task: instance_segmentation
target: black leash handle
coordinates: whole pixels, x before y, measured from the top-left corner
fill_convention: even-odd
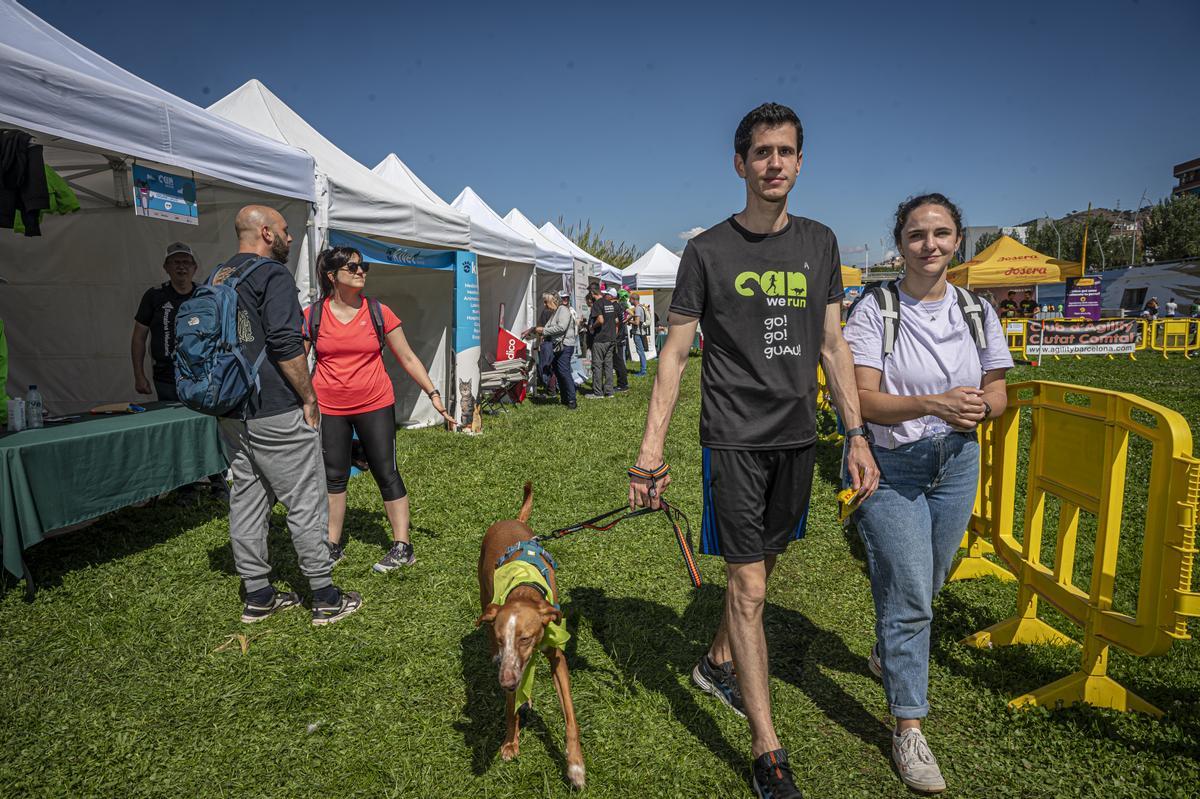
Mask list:
[[[559,528],[541,536],[535,536],[533,540],[539,543],[558,539],[588,528],[602,533],[608,531],[624,520],[662,511],[671,524],[690,580],[696,589],[702,586],[702,578],[692,549],[690,521],[680,509],[660,499],[661,507],[656,509],[647,507],[632,511],[626,511],[626,506],[619,507],[607,512],[570,526]],[[621,516],[604,525],[599,523],[621,513],[625,511]],[[686,530],[680,526],[678,520],[682,516]]]

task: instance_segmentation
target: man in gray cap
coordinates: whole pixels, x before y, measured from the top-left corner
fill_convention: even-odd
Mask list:
[[[163,268],[169,278],[166,282],[145,292],[136,312],[131,344],[131,353],[136,392],[140,394],[152,394],[151,385],[144,370],[147,337],[150,341],[154,392],[161,401],[176,401],[173,355],[175,347],[175,322],[179,306],[192,295],[195,288],[194,277],[198,266],[191,248],[182,242],[175,242],[167,247]]]

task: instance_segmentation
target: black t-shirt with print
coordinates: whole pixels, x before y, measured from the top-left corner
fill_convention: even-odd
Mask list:
[[[173,354],[176,346],[175,323],[180,304],[191,297],[194,291],[183,294],[176,291],[168,280],[160,286],[146,290],[135,314],[135,321],[148,328],[151,348],[153,379],[159,382],[174,383]]]
[[[774,234],[755,234],[742,228],[732,217],[690,240],[680,262],[670,312],[698,318],[705,339],[702,367],[700,439],[703,446],[719,449],[779,449],[806,446],[815,441],[816,375],[828,303],[840,304],[843,296],[838,245],[831,229],[804,217],[790,216],[786,228]]]
[[[1019,313],[1024,316],[1031,316],[1038,311],[1039,306],[1034,300],[1022,300],[1019,304]]]
[[[619,307],[615,300],[603,297],[593,302],[589,318],[589,330],[593,331],[594,335],[593,342],[598,343],[614,342],[616,338],[616,324]],[[596,323],[597,317],[603,314],[603,322],[597,328]]]

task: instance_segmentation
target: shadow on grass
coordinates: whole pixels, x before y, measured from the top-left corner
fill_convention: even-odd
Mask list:
[[[970,605],[951,592],[943,591],[936,600],[931,658],[948,671],[998,695],[1006,701],[1039,689],[1078,670],[1081,663],[1082,649],[1078,646],[1060,647],[1048,644],[1005,646],[984,651],[958,643],[964,638],[1002,620],[988,604]],[[1057,725],[1081,732],[1098,741],[1117,741],[1133,750],[1151,750],[1163,755],[1179,755],[1194,760],[1198,757],[1194,741],[1200,736],[1200,712],[1196,712],[1199,698],[1195,692],[1139,682],[1135,675],[1115,675],[1110,663],[1109,674],[1135,693],[1169,713],[1162,721],[1135,713],[1126,713],[1079,704],[1059,709],[1047,709],[1046,718]],[[1071,625],[1055,626],[1078,640],[1081,631]],[[1162,724],[1176,724],[1182,735],[1163,734]]]
[[[38,590],[60,587],[64,576],[76,570],[102,565],[141,552],[213,520],[227,516],[228,506],[198,491],[194,498],[177,499],[177,494],[143,507],[128,507],[108,514],[87,527],[55,534],[23,553]],[[9,591],[21,584],[1,568],[0,591]]]
[[[706,585],[696,591],[682,616],[663,604],[639,598],[607,596],[601,588],[575,588],[570,593],[571,605],[588,619],[594,635],[628,679],[633,679],[647,689],[662,694],[670,704],[675,718],[737,774],[745,771],[749,753],[736,750],[725,738],[706,706],[711,701],[689,685],[681,684],[680,675],[688,675],[714,635],[724,606],[724,592],[716,586]],[[829,719],[890,757],[889,729],[819,669],[804,669],[804,662],[814,662],[839,671],[857,674],[866,670],[862,658],[848,650],[839,637],[818,627],[801,614],[768,602],[763,621],[771,646],[771,674],[805,692]],[[716,712],[728,712],[714,705]]]

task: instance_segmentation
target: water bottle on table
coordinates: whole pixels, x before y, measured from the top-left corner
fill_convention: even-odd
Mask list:
[[[30,385],[28,394],[26,398],[26,426],[31,429],[43,428],[43,399],[36,385]]]

